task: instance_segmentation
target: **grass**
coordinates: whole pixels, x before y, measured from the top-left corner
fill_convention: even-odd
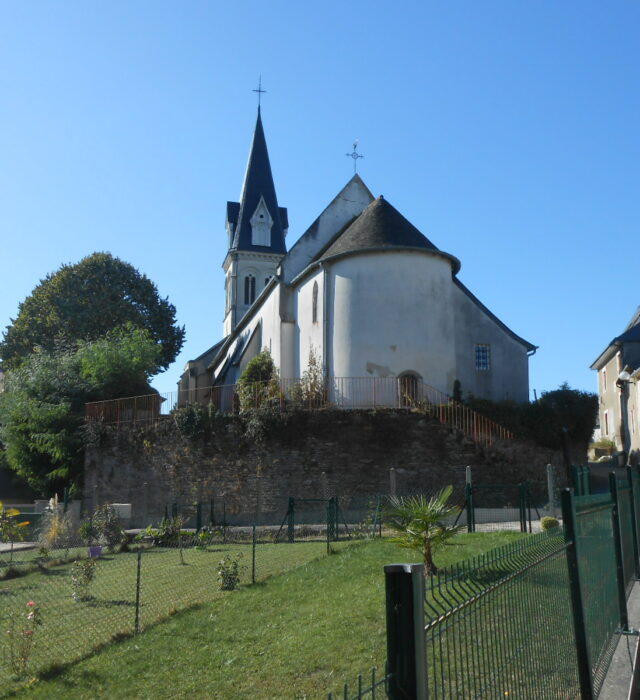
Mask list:
[[[358,671],[367,672],[372,665],[382,666],[385,658],[384,563],[415,560],[415,555],[387,542],[375,540],[346,548],[335,556],[319,558],[296,567],[254,586],[243,586],[239,591],[216,595],[213,600],[150,628],[146,633],[108,645],[97,654],[36,680],[16,693],[19,698],[179,698],[186,697],[226,699],[250,698],[267,700],[326,697],[328,691],[341,692],[343,680],[355,681]],[[446,566],[522,537],[517,533],[464,534],[435,558],[438,566]],[[63,638],[63,628],[54,624],[39,639],[50,638],[55,645]],[[313,548],[312,542],[298,545],[264,545],[276,550]],[[197,570],[194,563],[183,576],[193,576]]]
[[[135,630],[137,553],[124,553],[115,555],[107,555],[98,561],[95,579],[89,586],[89,600],[78,602],[73,599],[69,563],[47,569],[43,572],[36,570],[14,578],[0,579],[0,618],[4,621],[5,615],[18,611],[25,611],[27,600],[36,601],[44,624],[36,630],[36,643],[29,665],[32,673],[80,659],[118,636],[129,634]],[[208,547],[204,550],[192,548],[183,550],[154,548],[144,552],[141,560],[140,625],[142,629],[181,610],[223,597],[217,582],[218,562],[227,555],[240,555],[241,584],[251,583],[251,545],[235,543]],[[258,545],[256,551],[256,580],[260,581],[297,567],[317,557],[326,556],[326,544],[321,542]],[[12,687],[9,668],[5,663],[6,654],[0,654],[1,693]],[[4,634],[0,639],[0,645],[7,643]],[[338,547],[347,545],[337,542]]]

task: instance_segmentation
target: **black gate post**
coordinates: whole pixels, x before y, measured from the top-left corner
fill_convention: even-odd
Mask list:
[[[574,627],[574,633],[577,658],[578,675],[581,689],[581,700],[594,700],[589,649],[586,628],[580,578],[576,521],[574,502],[574,495],[570,489],[564,489],[561,493],[561,501],[563,524],[565,532],[565,541],[567,545],[567,559]]]
[[[613,502],[613,509],[612,513],[613,521],[614,546],[616,559],[616,573],[620,614],[620,622],[622,630],[627,631],[629,630],[624,570],[620,521],[619,500],[617,484],[617,480],[615,472],[611,472],[609,478],[611,495]]]
[[[388,697],[392,700],[405,700],[409,698],[416,700],[426,700],[427,696],[424,615],[424,569],[422,564],[393,564],[384,566],[386,594],[387,652],[389,680]]]
[[[630,492],[630,499],[632,522],[633,547],[634,549],[634,575],[635,579],[638,579],[640,574],[640,561],[637,525],[637,518],[639,514],[636,511],[636,497],[632,469],[629,465],[627,468],[627,476]]]
[[[465,499],[467,515],[467,524],[468,532],[475,532],[475,520],[474,516],[473,493],[473,488],[471,484],[467,483],[465,486]]]

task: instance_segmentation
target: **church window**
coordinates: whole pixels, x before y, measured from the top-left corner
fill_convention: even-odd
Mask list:
[[[314,281],[312,296],[312,322],[317,324],[318,320],[318,286],[317,281]]]
[[[475,349],[475,368],[479,371],[487,371],[491,369],[490,344],[476,344]]]
[[[244,301],[245,305],[250,305],[255,301],[256,285],[256,280],[253,275],[249,274],[244,279]]]
[[[264,282],[264,286],[266,287],[273,276],[269,276],[265,278]]]

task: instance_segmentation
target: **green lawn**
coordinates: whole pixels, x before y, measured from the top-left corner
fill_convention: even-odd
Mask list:
[[[196,609],[187,611],[151,628],[143,634],[108,645],[103,650],[21,690],[17,697],[74,698],[230,698],[283,699],[325,697],[328,691],[341,692],[344,680],[354,682],[358,672],[384,663],[385,651],[384,577],[382,571],[384,563],[415,560],[413,554],[382,540],[353,545],[330,557],[322,556],[322,543],[262,545],[284,560],[269,566],[263,553],[264,566],[273,576],[253,586],[243,585],[238,592],[217,593],[210,565],[201,565],[196,551],[187,552],[187,566],[166,562],[161,553],[152,554],[158,561],[146,586],[157,586],[158,596],[171,585],[178,610],[196,599],[187,590],[197,590],[205,603]],[[86,607],[85,639],[93,640],[93,631],[102,629],[99,612],[118,610],[129,621],[133,609],[125,602],[131,585],[123,571],[108,587],[108,597],[95,593],[97,599],[108,601],[107,607],[74,603],[68,593],[67,611]],[[435,560],[441,567],[522,537],[516,533],[464,534]],[[63,646],[70,630],[63,610],[60,619],[51,619],[38,631],[41,656],[50,653],[50,647]],[[35,586],[26,578],[2,583]],[[163,595],[164,614],[171,612]],[[164,552],[176,561],[178,552]],[[21,595],[32,595],[23,588]]]

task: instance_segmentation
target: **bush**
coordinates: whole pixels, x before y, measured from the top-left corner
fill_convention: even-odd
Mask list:
[[[547,531],[557,527],[559,527],[560,523],[558,519],[550,516],[546,516],[541,519],[541,526],[543,531]]]
[[[225,557],[219,562],[218,575],[219,589],[225,591],[231,591],[238,589],[240,578],[240,563],[241,553],[235,556],[230,554]]]
[[[280,389],[277,370],[269,351],[265,348],[249,362],[238,380],[238,392],[241,412],[246,412],[274,402],[280,403]]]
[[[85,559],[77,560],[72,564],[71,573],[72,597],[76,602],[84,601],[89,599],[88,592],[89,587],[95,576],[97,563],[95,559]]]

